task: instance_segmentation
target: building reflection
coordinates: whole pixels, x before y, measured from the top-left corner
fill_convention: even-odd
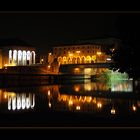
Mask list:
[[[35,96],[38,109],[40,108],[42,103],[43,103],[46,110],[63,111],[77,112],[96,113],[101,113],[113,115],[122,114],[127,111],[127,113],[130,112],[135,113],[139,111],[140,105],[140,100],[133,100],[130,98],[124,98],[114,97],[113,95],[118,94],[116,93],[112,92],[110,86],[105,83],[93,82],[88,82],[90,81],[80,84],[58,85],[47,85],[38,87],[30,88],[27,91],[27,88],[23,89],[20,93],[17,91],[22,89],[14,90],[12,89],[8,90],[4,89],[0,89],[0,105],[2,105],[6,106],[7,111],[15,111],[26,110],[30,110],[34,109],[35,105]],[[122,95],[126,94],[124,92],[128,91],[127,95],[132,93],[129,93],[131,90],[125,88],[130,88],[131,84],[131,83],[127,82],[129,83],[122,83],[122,86],[115,86],[116,88],[115,92],[117,92],[116,91],[120,93],[119,95],[124,94]],[[112,94],[107,94],[110,93]]]
[[[0,91],[0,104],[6,104],[4,105],[8,107],[6,108],[10,111],[11,110],[15,111],[13,110],[25,110],[34,109],[35,105],[35,94],[29,93],[18,93],[12,92],[1,90]]]

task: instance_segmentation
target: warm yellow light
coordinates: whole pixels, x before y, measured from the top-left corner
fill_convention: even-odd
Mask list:
[[[81,51],[77,51],[75,52],[79,54],[80,52]]]
[[[76,110],[80,110],[81,109],[79,105],[77,107],[76,105]]]
[[[133,111],[136,111],[137,110],[136,106],[133,105],[132,107]]]
[[[116,111],[113,107],[111,110],[111,114],[116,114]]]
[[[69,56],[72,57],[74,55],[71,53],[69,53]]]
[[[74,71],[74,73],[78,73],[76,74],[80,73],[80,69],[79,68],[75,68]]]
[[[6,64],[3,66],[7,67],[9,65]]]
[[[49,53],[50,56],[52,53]]]
[[[98,108],[101,108],[102,107],[102,103],[100,102],[98,102],[97,105]]]
[[[48,106],[49,104],[49,108],[51,108],[51,103],[49,102]]]
[[[41,59],[41,63],[42,62],[45,60]]]
[[[48,96],[50,96],[50,90],[48,90]]]
[[[71,99],[69,102],[69,105],[73,105],[73,101]]]
[[[102,53],[101,52],[97,52],[97,55],[101,55]]]
[[[49,68],[52,66],[48,65],[48,69]]]
[[[80,87],[76,85],[75,84],[74,89],[77,93],[78,92],[80,91]]]
[[[5,94],[4,96],[5,100],[7,98],[7,94]]]

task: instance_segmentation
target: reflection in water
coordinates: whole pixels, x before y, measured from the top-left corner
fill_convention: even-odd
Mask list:
[[[6,91],[0,90],[0,103],[7,103],[8,109],[9,110],[24,110],[33,109],[35,105],[35,94],[27,93],[21,93],[9,92],[5,90]]]
[[[30,87],[28,92],[23,90],[24,91],[20,93],[16,91],[18,90],[12,90],[11,88],[10,92],[5,90],[0,90],[0,104],[7,104],[8,102],[8,109],[9,111],[20,110],[25,110],[34,109],[35,105],[35,94],[36,96],[36,102],[38,107],[45,107],[46,110],[61,111],[75,112],[98,113],[113,115],[119,114],[127,112],[127,113],[131,112],[135,113],[139,111],[140,105],[140,100],[133,100],[128,98],[128,99],[115,98],[112,96],[113,95],[115,94],[120,95],[112,92],[116,91],[123,94],[124,96],[123,92],[132,92],[132,81],[125,81],[117,83],[114,83],[111,88],[104,82],[91,82],[89,81],[82,84],[57,85],[50,85],[38,87],[31,88]],[[112,95],[110,96],[100,96],[100,94],[108,95],[106,94],[108,92],[112,94]],[[128,95],[127,93],[126,96]]]
[[[17,109],[18,110],[22,109],[22,110],[31,108],[32,110],[34,108],[35,104],[35,95],[34,94],[30,94],[29,92],[29,95],[22,93],[20,94],[12,94],[14,95],[8,94],[8,110],[12,110],[10,109],[14,110]]]

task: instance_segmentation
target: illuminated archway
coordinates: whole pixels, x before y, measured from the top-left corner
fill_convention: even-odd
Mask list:
[[[31,64],[35,64],[35,52],[33,50],[31,53]]]
[[[23,65],[26,65],[26,57],[27,55],[25,49],[23,52]]]
[[[85,56],[82,56],[81,61],[81,63],[85,63]]]
[[[22,65],[22,51],[20,50],[18,50],[18,65]]]
[[[27,65],[30,65],[31,55],[30,51],[27,51],[27,60],[26,58],[27,62]]]
[[[12,64],[12,50],[9,50],[9,64]]]
[[[13,53],[13,60],[14,64],[17,64],[17,50],[14,50]]]
[[[86,62],[89,63],[91,63],[91,57],[89,56],[86,57]]]
[[[67,62],[65,55],[63,58],[63,64],[66,64],[66,60]]]
[[[77,62],[79,65],[80,61],[80,57],[77,57]]]
[[[68,57],[68,61],[67,59],[69,65],[70,64],[72,63],[72,58]]]
[[[78,63],[77,62],[75,57],[74,56],[72,59],[72,64]]]
[[[93,59],[90,61],[95,63],[96,61],[96,55],[93,55],[91,59]]]
[[[60,58],[59,56],[57,60],[59,64],[62,64],[63,62],[61,55]]]

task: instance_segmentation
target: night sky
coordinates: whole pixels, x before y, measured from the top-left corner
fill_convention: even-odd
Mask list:
[[[53,47],[52,46],[64,44],[73,43],[78,40],[92,39],[96,38],[111,37],[118,37],[118,32],[117,25],[116,25],[119,14],[117,13],[84,13],[85,12],[78,13],[74,12],[70,13],[61,12],[63,13],[55,12],[50,12],[39,13],[35,12],[31,13],[17,13],[19,12],[13,13],[8,12],[6,13],[0,13],[0,38],[19,38],[24,40],[33,45],[40,50],[40,51],[45,53],[49,51],[49,49]]]

